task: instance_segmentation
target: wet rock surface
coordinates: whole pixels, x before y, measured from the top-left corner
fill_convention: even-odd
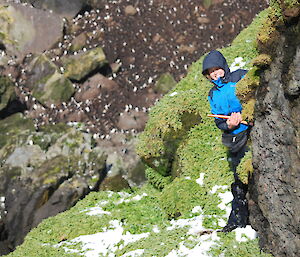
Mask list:
[[[252,133],[254,174],[250,183],[250,199],[249,204],[251,225],[258,231],[261,247],[269,251],[275,256],[300,256],[300,234],[299,230],[300,218],[300,209],[298,204],[300,200],[300,158],[299,145],[300,141],[299,134],[300,125],[299,112],[300,108],[299,75],[300,59],[299,34],[295,35],[295,28],[300,23],[289,26],[281,32],[281,36],[276,51],[277,54],[272,63],[269,69],[265,71],[262,77],[261,85],[257,93],[256,114],[255,125]]]

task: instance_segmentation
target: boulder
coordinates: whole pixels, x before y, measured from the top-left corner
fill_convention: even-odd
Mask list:
[[[69,56],[62,59],[64,68],[65,68],[65,76],[70,79],[72,80],[79,81],[83,79],[88,75],[98,69],[107,64],[107,61],[104,53],[102,48],[98,47],[93,49],[79,54],[74,56]]]
[[[118,84],[112,80],[111,80],[100,74],[97,74],[87,80],[81,87],[79,91],[77,91],[74,97],[77,101],[85,101],[89,99],[90,100],[97,98],[103,90],[104,89],[109,92],[109,91],[118,89]]]
[[[0,111],[7,107],[7,106],[11,101],[15,99],[16,95],[15,96],[14,86],[12,82],[6,77],[0,76]]]
[[[119,117],[119,122],[118,120],[117,126],[119,129],[128,130],[134,129],[138,131],[142,131],[143,130],[148,119],[148,115],[144,112],[128,111],[130,112],[124,112],[123,115]]]
[[[87,36],[88,35],[84,32],[82,32],[82,33],[73,39],[71,43],[72,44],[70,48],[70,50],[74,52],[77,51],[81,50],[86,44]]]
[[[19,4],[9,3],[10,4],[0,5],[0,14],[1,40],[10,53],[21,57],[29,53],[40,53],[49,48],[57,42],[62,35],[63,27],[63,22],[60,17],[47,11],[41,10],[27,6],[24,6]]]
[[[68,79],[59,72],[57,66],[47,58],[45,54],[42,54],[35,57],[29,65],[30,71],[29,77],[27,81],[27,86],[31,91],[33,95],[38,101],[44,105],[49,107],[53,104],[59,104],[62,102],[67,102],[73,94],[74,94],[75,90],[70,80]]]
[[[158,93],[165,94],[171,90],[176,84],[177,83],[173,77],[170,73],[165,73],[161,75],[160,76],[158,80],[155,85],[154,91]]]
[[[32,3],[34,7],[42,9],[51,10],[56,14],[62,17],[67,17],[65,18],[71,19],[77,15],[81,10],[84,6],[85,4],[85,0],[44,0],[42,1],[34,1],[34,3]]]

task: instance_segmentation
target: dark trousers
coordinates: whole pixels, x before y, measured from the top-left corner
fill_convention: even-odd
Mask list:
[[[239,151],[235,153],[229,152],[229,159],[230,167],[234,175],[235,182],[231,184],[231,190],[234,198],[231,204],[232,208],[227,224],[223,229],[224,232],[228,232],[238,227],[244,227],[248,224],[249,216],[248,205],[246,197],[248,186],[241,181],[236,171],[237,167],[247,151],[249,150],[245,144]]]

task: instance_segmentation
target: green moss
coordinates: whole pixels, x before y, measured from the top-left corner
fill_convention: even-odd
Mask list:
[[[238,167],[237,168],[237,172],[242,182],[248,184],[248,181],[249,175],[250,177],[253,172],[252,159],[252,151],[248,151],[245,156],[242,160]]]
[[[236,93],[238,97],[241,101],[243,106],[243,110],[242,117],[243,115],[243,120],[252,121],[254,120],[254,116],[253,118],[254,113],[255,97],[255,92],[260,83],[260,75],[261,71],[260,69],[256,67],[252,67],[248,72],[245,77],[238,83],[236,89]]]
[[[160,203],[163,209],[169,218],[190,217],[192,209],[197,206],[202,206],[200,207],[204,210],[204,214],[209,215],[221,215],[226,214],[216,206],[221,201],[216,195],[208,193],[210,190],[207,185],[201,186],[194,180],[189,178],[176,178],[171,184],[165,187],[160,196]]]
[[[272,57],[270,55],[266,54],[261,54],[252,60],[253,64],[253,65],[261,68],[266,68],[270,65],[272,61]]]
[[[265,253],[260,250],[258,246],[258,240],[249,240],[245,242],[237,242],[235,239],[235,233],[229,233],[227,234],[219,233],[220,241],[215,245],[212,248],[209,252],[212,256],[216,257],[220,256],[229,257],[252,257],[257,256],[266,257],[270,257],[273,255]],[[244,239],[248,238],[245,235]]]
[[[168,176],[166,177],[155,171],[150,167],[148,167],[145,172],[146,176],[148,182],[156,188],[160,190],[162,190],[166,185],[170,184],[172,180],[171,176]]]

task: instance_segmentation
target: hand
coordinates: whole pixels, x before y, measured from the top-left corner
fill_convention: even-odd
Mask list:
[[[228,126],[229,129],[232,129],[237,126],[241,123],[242,119],[241,113],[237,112],[239,113],[232,113],[230,117],[226,122]]]

